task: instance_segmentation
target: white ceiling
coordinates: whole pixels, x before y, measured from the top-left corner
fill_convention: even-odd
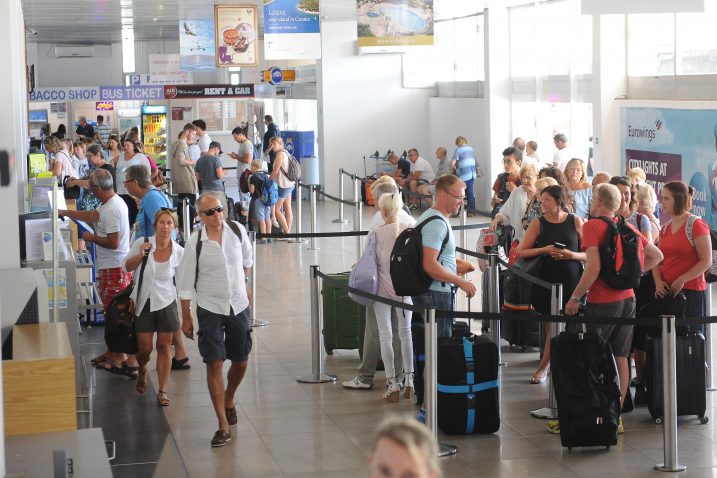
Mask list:
[[[121,41],[121,9],[132,8],[135,40],[178,40],[179,19],[190,19],[213,18],[215,0],[22,0],[24,17],[26,28],[37,33],[27,35],[30,42],[85,44],[104,44]],[[322,17],[327,17],[333,20],[349,20],[355,18],[355,0],[321,0]],[[257,0],[223,0],[220,4],[240,4],[255,3]],[[259,31],[263,31],[263,11],[259,7]]]
[[[104,44],[121,41],[121,21],[122,11],[131,8],[133,19],[135,40],[178,40],[179,19],[204,19],[213,18],[215,0],[22,0],[25,25],[29,31],[36,32],[27,35],[30,42],[80,44]],[[471,14],[483,9],[484,0],[434,0],[436,18],[441,18]],[[334,21],[355,19],[356,0],[320,0],[321,18]],[[256,3],[263,6],[262,0],[220,0],[220,4],[245,4]],[[259,31],[263,33],[263,10],[259,7]]]

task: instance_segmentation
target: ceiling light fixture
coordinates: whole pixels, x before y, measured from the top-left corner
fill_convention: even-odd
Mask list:
[[[122,32],[122,55],[123,73],[130,73],[135,72],[135,54],[134,35],[134,31],[132,27],[123,27]]]

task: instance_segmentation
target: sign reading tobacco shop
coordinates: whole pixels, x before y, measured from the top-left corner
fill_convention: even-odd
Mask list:
[[[240,98],[249,98],[254,97],[254,84],[242,84],[240,85],[164,85],[164,95],[166,99],[183,98],[225,98],[229,97]]]

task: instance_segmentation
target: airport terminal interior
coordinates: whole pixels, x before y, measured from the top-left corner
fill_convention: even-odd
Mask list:
[[[424,428],[440,444],[439,472],[446,477],[650,476],[717,477],[717,399],[712,324],[705,324],[705,413],[672,416],[669,399],[658,421],[643,404],[621,414],[623,431],[612,446],[565,447],[549,423],[558,412],[551,374],[530,383],[540,360],[545,327],[532,322],[531,342],[515,343],[495,320],[464,319],[471,333],[498,341],[499,428],[494,433],[448,433],[431,423],[440,402],[427,397],[428,414],[412,397],[386,401],[386,375],[381,364],[370,389],[345,387],[358,375],[366,320],[376,320],[342,293],[342,311],[356,311],[350,318],[334,312],[328,291],[334,281],[316,279],[314,270],[330,275],[348,273],[362,256],[366,233],[378,212],[365,185],[396,168],[392,156],[406,164],[420,155],[436,170],[442,149],[449,159],[467,142],[476,160],[470,185],[475,198],[449,219],[457,246],[484,254],[498,177],[510,161],[506,148],[529,143],[524,157],[545,166],[575,157],[582,161],[586,185],[602,172],[618,177],[637,167],[645,171],[641,181],[658,196],[667,182],[682,181],[694,189],[691,211],[717,231],[717,35],[717,0],[205,0],[3,0],[0,4],[0,62],[6,71],[0,80],[0,306],[2,337],[0,475],[10,477],[438,477],[409,471],[395,474],[372,463],[377,425],[394,414]],[[146,390],[138,394],[137,372],[126,363],[90,363],[108,349],[96,249],[108,242],[81,243],[82,223],[57,218],[59,209],[73,211],[86,203],[56,180],[50,159],[56,139],[69,138],[74,153],[91,126],[94,141],[123,143],[103,163],[133,144],[169,179],[160,186],[181,218],[177,237],[188,238],[191,206],[178,195],[173,153],[186,124],[201,120],[221,163],[227,208],[240,220],[250,202],[240,188],[241,154],[269,161],[267,140],[275,133],[302,167],[293,196],[282,200],[293,209],[292,237],[266,241],[251,234],[253,264],[247,276],[252,346],[245,375],[236,392],[236,424],[231,424],[231,442],[216,444],[217,420],[197,339],[184,339],[188,360],[174,359],[166,390],[160,390],[156,350],[147,365]],[[475,266],[464,278],[477,288],[473,298],[458,290],[455,311],[500,312],[496,278],[473,255],[457,254]],[[414,219],[426,211],[434,189],[420,196],[404,193]],[[707,284],[705,317],[713,317],[712,284]],[[130,187],[117,170],[117,185],[132,200]],[[335,330],[341,321],[351,334],[339,337]]]

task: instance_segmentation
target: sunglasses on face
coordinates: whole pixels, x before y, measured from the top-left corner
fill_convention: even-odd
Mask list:
[[[221,206],[217,206],[213,208],[211,208],[203,211],[199,211],[201,212],[207,216],[212,216],[217,212],[221,213],[222,211],[223,213],[223,207]]]
[[[160,210],[164,212],[166,211],[171,212],[176,212],[176,209],[167,207],[161,207]]]

